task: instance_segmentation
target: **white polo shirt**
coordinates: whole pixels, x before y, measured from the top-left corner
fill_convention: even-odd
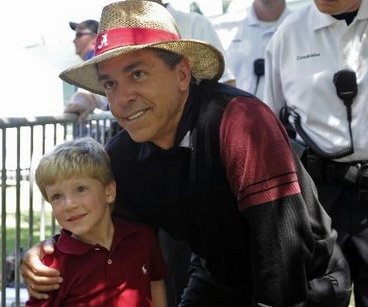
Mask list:
[[[290,12],[290,10],[286,8],[278,20],[274,22],[263,22],[258,19],[253,7],[253,4],[243,11],[225,14],[213,20],[214,26],[226,51],[230,61],[230,66],[235,76],[237,87],[254,94],[261,99],[263,95],[264,81],[264,77],[261,77],[257,87],[257,77],[254,72],[253,64],[256,59],[264,57],[266,46],[273,34],[281,23]]]
[[[345,162],[361,160],[368,160],[368,0],[362,0],[360,8],[353,22],[348,27],[345,20],[338,20],[329,15],[320,13],[314,3],[292,14],[279,28],[271,40],[266,51],[266,75],[264,100],[278,115],[281,108],[285,103],[300,115],[303,128],[310,138],[325,152],[333,153],[350,147],[350,140],[346,108],[342,100],[337,96],[335,87],[333,83],[333,77],[336,72],[343,69],[352,69],[356,73],[358,88],[358,93],[352,104],[352,127],[355,153],[338,161]]]
[[[166,7],[170,13],[174,18],[178,28],[180,34],[182,38],[200,40],[209,43],[214,46],[221,51],[224,57],[225,63],[225,69],[223,75],[219,81],[223,82],[235,79],[234,75],[229,67],[229,61],[227,55],[215,30],[211,22],[204,16],[194,12],[189,13],[176,10],[169,4]]]

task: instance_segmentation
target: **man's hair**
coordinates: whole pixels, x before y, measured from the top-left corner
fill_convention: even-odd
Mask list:
[[[103,186],[106,186],[114,180],[110,159],[103,146],[93,139],[89,137],[87,137],[65,142],[57,146],[50,152],[44,155],[41,159],[35,173],[35,180],[44,198],[48,201],[45,191],[45,187],[57,183],[58,181],[65,180],[72,178],[92,178],[101,182]]]
[[[156,48],[148,48],[146,49],[151,50],[171,69],[172,69],[176,67],[176,65],[180,63],[184,57],[181,55],[164,49]],[[98,72],[98,63],[97,64],[96,62],[95,67]]]
[[[172,69],[173,68],[182,61],[183,57],[182,55],[169,51],[163,49],[153,48],[147,48],[153,50],[157,56],[161,58],[165,63],[167,65]]]

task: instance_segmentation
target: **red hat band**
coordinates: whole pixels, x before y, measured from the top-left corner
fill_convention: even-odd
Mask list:
[[[141,28],[114,28],[116,29],[107,30],[99,33],[96,40],[95,51],[95,56],[105,53],[107,51],[120,47],[131,45],[142,45],[154,43],[159,42],[175,40],[179,40],[180,38],[177,34],[170,32],[162,30],[157,29]]]

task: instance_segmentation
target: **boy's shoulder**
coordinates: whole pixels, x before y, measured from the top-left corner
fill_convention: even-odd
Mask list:
[[[154,235],[154,231],[153,228],[145,224],[129,220],[124,218],[118,217],[114,217],[113,220],[115,228],[115,232],[117,232],[120,237],[124,237],[132,235],[136,233],[141,235],[150,236]]]

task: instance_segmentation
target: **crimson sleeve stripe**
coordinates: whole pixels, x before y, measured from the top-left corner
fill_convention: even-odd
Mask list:
[[[283,184],[277,185],[265,190],[259,191],[254,193],[240,194],[238,201],[239,211],[243,211],[249,208],[279,199],[285,197],[295,195],[300,193],[300,189],[299,185],[297,181],[293,181],[291,182],[286,182]]]
[[[263,180],[259,182],[256,182],[245,187],[239,191],[239,194],[249,194],[258,193],[258,192],[263,190],[267,190],[278,185],[280,185],[284,184],[288,182],[293,182],[298,180],[295,172],[289,172],[291,173],[281,174],[279,175],[266,180]]]

